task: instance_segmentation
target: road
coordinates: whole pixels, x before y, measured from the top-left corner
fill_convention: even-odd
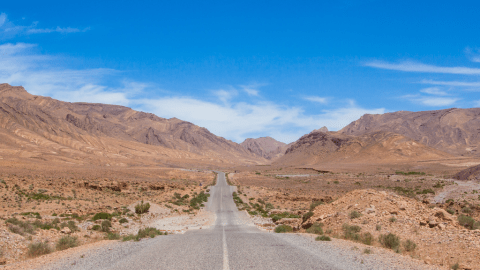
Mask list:
[[[219,172],[216,186],[211,187],[211,195],[206,206],[208,210],[215,212],[217,216],[215,225],[208,229],[189,231],[182,235],[175,235],[161,236],[136,242],[117,243],[109,248],[94,250],[88,253],[82,258],[71,258],[41,269],[109,269],[113,270],[154,269],[326,269],[417,269],[417,267],[410,268],[409,265],[398,265],[398,260],[388,261],[379,260],[371,255],[365,255],[360,251],[355,251],[350,248],[340,248],[330,242],[316,242],[310,237],[306,237],[293,234],[279,234],[263,232],[252,225],[245,213],[238,211],[233,201],[232,193],[235,188],[226,184],[224,173]]]

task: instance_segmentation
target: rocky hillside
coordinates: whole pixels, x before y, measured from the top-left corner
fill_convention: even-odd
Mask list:
[[[308,134],[303,136],[289,147],[283,156],[274,163],[281,165],[316,165],[324,163],[338,162],[353,163],[391,163],[444,158],[448,157],[451,155],[424,145],[404,136],[394,133],[378,131],[358,136],[351,136],[335,132],[323,132],[316,130]]]
[[[455,179],[462,180],[480,180],[480,165],[475,166],[471,167],[470,167],[457,173],[454,177]]]
[[[445,152],[456,155],[480,155],[480,108],[462,109],[451,108],[443,110],[415,112],[402,111],[377,115],[373,115],[367,114],[343,128],[339,132],[345,135],[352,135],[357,136],[362,135],[376,131],[380,131],[397,133],[426,145]]]
[[[76,163],[110,164],[149,163],[153,164],[160,163],[174,164],[187,163],[209,164],[238,163],[257,163],[265,160],[255,156],[238,144],[213,134],[206,129],[175,118],[165,119],[152,114],[137,111],[121,106],[100,104],[63,102],[51,98],[31,95],[22,87],[13,87],[7,84],[0,84],[0,158],[7,156],[44,160],[66,161]]]
[[[255,139],[249,138],[244,141],[240,145],[249,151],[259,156],[270,160],[275,159],[284,155],[285,151],[288,147],[288,145],[282,142],[280,142],[270,137],[262,137]]]

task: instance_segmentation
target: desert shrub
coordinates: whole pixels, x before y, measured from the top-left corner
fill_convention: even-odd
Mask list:
[[[271,215],[270,216],[274,222],[276,222],[281,219],[284,218],[301,218],[299,217],[301,216],[297,215],[287,212],[282,212],[284,213]]]
[[[8,227],[11,232],[22,235],[30,234],[34,234],[36,229],[36,227],[32,224],[28,222],[24,222],[15,218],[10,218],[6,220],[6,222]]]
[[[307,233],[317,234],[322,235],[323,233],[323,224],[321,223],[314,223],[311,227],[306,230]]]
[[[381,229],[381,225],[377,224],[376,227],[376,231],[380,231]]]
[[[424,175],[427,173],[423,172],[413,172],[415,171],[410,172],[396,171],[395,174],[400,175]]]
[[[415,250],[416,246],[416,244],[411,240],[409,239],[404,242],[403,241],[403,246],[406,251],[409,252]]]
[[[397,221],[396,217],[393,216],[389,218],[389,221],[393,223]]]
[[[428,193],[432,194],[436,194],[435,193],[432,189],[424,189],[424,190],[416,192],[416,194],[430,194]]]
[[[450,214],[452,215],[455,214],[455,210],[451,208],[448,208],[446,211]]]
[[[274,231],[276,232],[274,233],[283,233],[292,232],[293,230],[294,229],[290,226],[286,225],[280,225],[276,227]]]
[[[303,222],[305,222],[315,214],[311,211],[310,211],[306,213],[305,213],[302,218]]]
[[[100,226],[101,228],[102,233],[103,232],[108,232],[106,233],[110,232],[110,230],[111,226],[112,226],[110,221],[106,220],[102,221],[102,222]]]
[[[310,211],[312,211],[318,206],[323,204],[323,202],[321,201],[315,201],[311,203],[310,206]]]
[[[367,232],[361,235],[361,242],[367,245],[372,245],[373,241],[374,243],[374,238],[372,234],[368,232]]]
[[[126,223],[128,223],[128,220],[125,218],[123,218],[119,220],[120,225],[121,224]]]
[[[148,237],[153,238],[158,235],[162,235],[163,233],[155,228],[151,227],[146,227],[148,228],[140,229],[138,232],[138,238],[146,238]]]
[[[62,222],[59,226],[60,229],[67,227],[71,230],[71,232],[79,231],[79,229],[74,221],[70,220],[72,221],[64,222]]]
[[[95,214],[93,218],[92,219],[92,220],[96,221],[94,220],[104,219],[111,220],[112,216],[111,214],[103,212],[102,212]]]
[[[332,183],[336,184],[339,184],[339,181],[336,180]]]
[[[358,218],[362,216],[363,215],[359,212],[354,210],[355,211],[351,211],[349,214],[349,218],[352,219]]]
[[[399,245],[400,245],[400,241],[399,237],[394,234],[390,233],[387,235],[380,235],[379,237],[379,241],[381,244],[383,246],[394,250],[398,249]]]
[[[101,226],[97,224],[98,225],[94,225],[92,228],[92,230],[98,231],[101,230]]]
[[[459,263],[457,263],[453,265],[452,264],[451,269],[456,270],[460,269]]]
[[[476,221],[471,217],[463,215],[459,215],[458,218],[459,224],[470,230],[480,229],[480,222]]]
[[[56,247],[57,250],[64,250],[70,248],[75,247],[79,245],[77,237],[67,236],[63,236],[65,237],[61,237],[57,242]]]
[[[120,235],[117,233],[108,233],[106,238],[109,240],[116,240],[120,239]]]
[[[37,243],[33,243],[29,244],[28,249],[27,255],[30,257],[36,257],[42,255],[51,253],[52,251],[50,247],[47,242],[35,242]]]
[[[323,235],[322,236],[318,236],[314,239],[317,241],[331,241],[331,238],[327,236]]]
[[[136,239],[136,235],[130,234],[129,235],[123,236],[122,241],[126,241],[135,240],[138,241],[139,239],[138,240]]]
[[[471,208],[467,206],[466,206],[462,208],[462,212],[467,214],[472,212]]]
[[[366,254],[371,254],[372,253],[371,249],[365,248],[367,249],[364,249],[363,253]]]
[[[356,241],[358,241],[362,238],[361,237],[358,233],[361,231],[361,227],[354,225],[344,224],[342,227],[343,232],[344,230],[344,238]]]

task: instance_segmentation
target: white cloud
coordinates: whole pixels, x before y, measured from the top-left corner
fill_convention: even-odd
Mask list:
[[[86,28],[82,29],[70,27],[62,27],[58,26],[55,28],[37,28],[38,22],[34,22],[30,25],[16,25],[11,21],[8,20],[8,16],[4,13],[0,13],[0,39],[8,39],[20,35],[40,34],[45,33],[60,33],[64,34],[71,33],[84,32],[89,30],[91,28]]]
[[[389,63],[381,61],[371,61],[373,62],[368,62],[364,64],[366,66],[383,69],[400,71],[409,72],[436,73],[454,74],[473,75],[480,75],[480,68],[458,67],[444,67],[432,65],[429,65],[417,62],[407,61],[395,64],[396,63]]]
[[[7,18],[6,14],[5,13],[1,13],[0,16],[0,27],[4,24]]]
[[[433,107],[437,107],[450,106],[454,104],[461,99],[457,98],[437,97],[428,96],[414,95],[406,95],[402,97],[406,99],[407,99],[414,103],[418,103],[426,106]]]
[[[470,60],[470,61],[475,62],[480,62],[480,49],[474,49],[467,47],[465,50],[465,52],[467,56]]]
[[[318,103],[325,104],[328,102],[328,98],[315,96],[307,96],[309,97],[304,97],[304,99],[309,101]]]
[[[443,81],[427,80],[423,80],[419,83],[425,84],[438,85],[450,86],[467,87],[480,87],[480,82],[470,82],[452,81]]]
[[[432,95],[437,95],[442,96],[449,95],[446,92],[441,90],[440,88],[436,87],[428,87],[430,88],[425,88],[420,90],[420,92]]]
[[[27,33],[36,34],[47,33],[51,33],[55,32],[60,33],[70,33],[85,32],[89,30],[90,28],[81,29],[68,27],[64,28],[58,27],[57,28],[43,29],[31,29],[27,30]]]
[[[88,102],[124,105],[140,110],[154,113],[161,117],[169,118],[174,117],[205,127],[215,134],[235,141],[240,142],[249,137],[270,136],[287,143],[294,141],[303,135],[326,125],[331,130],[337,130],[342,128],[366,113],[372,114],[385,113],[385,108],[367,109],[357,106],[352,99],[344,107],[328,110],[323,110],[314,115],[308,114],[300,107],[284,106],[268,101],[259,101],[239,102],[234,99],[242,93],[235,89],[214,91],[209,93],[218,98],[207,102],[204,97],[200,98],[188,96],[174,95],[145,99],[145,91],[153,89],[158,95],[160,90],[151,85],[122,78],[122,72],[109,69],[89,69],[77,70],[65,68],[57,65],[64,59],[53,56],[38,54],[35,50],[36,46],[31,44],[18,43],[0,45],[0,52],[4,54],[0,60],[0,81],[14,85],[21,85],[32,94],[48,96],[65,101],[76,102]],[[111,81],[112,77],[123,83],[119,87],[107,86],[106,80]]]
[[[268,85],[266,84],[252,83],[254,84],[244,85],[240,85],[240,86],[244,92],[245,91],[249,96],[259,96],[259,92],[258,88],[259,88],[263,86]]]

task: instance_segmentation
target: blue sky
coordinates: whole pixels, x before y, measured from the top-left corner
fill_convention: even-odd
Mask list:
[[[451,108],[480,107],[480,66],[479,3],[475,1],[357,1],[339,1],[145,1],[141,2],[113,1],[7,1],[0,6],[0,82],[23,86],[31,93],[73,102],[83,101],[122,105],[153,113],[165,118],[176,117],[207,128],[215,134],[237,142],[249,137],[269,136],[288,143],[313,130],[325,126],[336,131],[366,113],[382,113],[403,110],[415,111]]]

